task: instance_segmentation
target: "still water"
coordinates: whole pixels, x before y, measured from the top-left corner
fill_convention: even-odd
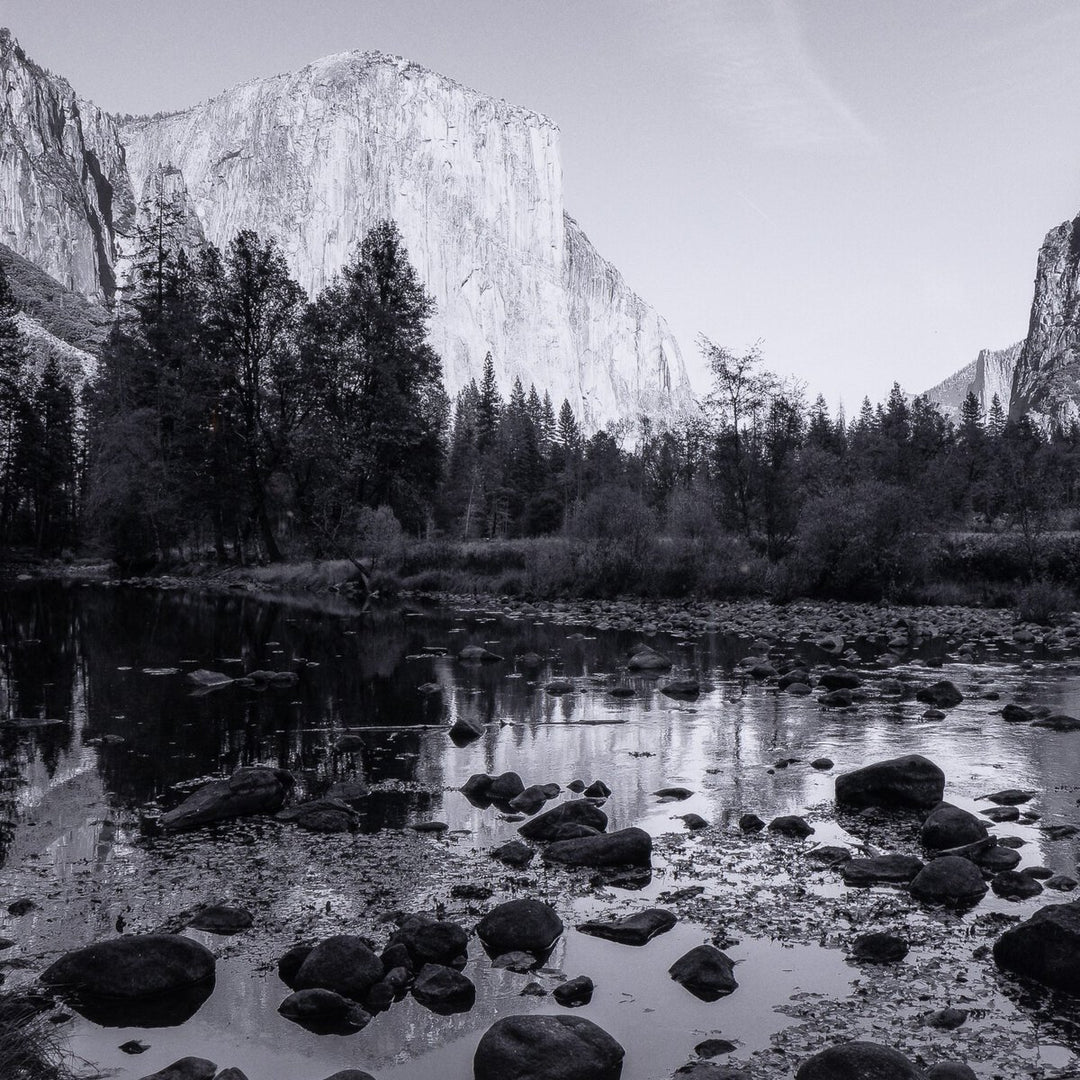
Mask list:
[[[923,752],[946,770],[948,799],[973,810],[986,792],[1008,787],[1031,788],[1041,825],[1075,820],[1080,779],[1080,737],[1006,725],[995,713],[1007,699],[1033,700],[1075,714],[1080,708],[1080,679],[1065,661],[1020,669],[1018,655],[985,655],[978,664],[947,664],[967,699],[940,722],[921,719],[925,705],[874,696],[852,715],[755,684],[737,664],[753,650],[752,638],[717,633],[685,638],[654,636],[648,642],[711,686],[692,703],[665,696],[662,679],[628,676],[625,662],[640,633],[602,632],[494,612],[412,608],[362,610],[337,600],[305,601],[29,584],[0,594],[0,900],[0,933],[17,944],[2,955],[9,986],[24,982],[63,951],[126,930],[151,931],[200,899],[232,899],[256,912],[256,927],[231,939],[190,932],[219,956],[215,991],[192,1018],[172,1028],[102,1027],[75,1015],[60,1025],[76,1053],[123,1078],[138,1078],[190,1053],[240,1067],[251,1080],[319,1080],[340,1068],[367,1068],[380,1078],[468,1080],[475,1042],[497,1016],[526,1010],[560,1011],[551,998],[520,996],[530,977],[550,989],[563,976],[590,975],[598,989],[580,1013],[604,1027],[627,1048],[624,1080],[669,1077],[701,1040],[722,1034],[737,1045],[731,1061],[766,1053],[777,1034],[795,1023],[786,1007],[810,994],[843,1002],[861,979],[823,925],[813,938],[727,927],[740,990],[717,1003],[701,1003],[665,976],[668,966],[686,950],[711,938],[722,912],[707,925],[687,919],[640,950],[590,938],[572,928],[583,917],[651,906],[689,881],[661,847],[651,881],[636,891],[581,888],[582,876],[535,868],[517,883],[485,853],[516,834],[517,821],[470,804],[457,790],[473,772],[518,771],[526,784],[601,779],[611,788],[610,829],[641,825],[656,837],[687,832],[681,816],[693,812],[722,827],[744,814],[808,813],[817,830],[810,843],[851,843],[858,838],[830,812],[834,773],[897,753]],[[352,1037],[314,1035],[281,1018],[275,1009],[286,994],[272,963],[293,942],[352,930],[385,939],[382,911],[445,908],[468,927],[489,905],[510,894],[558,898],[567,928],[543,972],[529,977],[492,969],[473,939],[467,972],[477,985],[477,1005],[466,1015],[437,1017],[407,998]],[[263,820],[170,839],[148,835],[141,822],[178,799],[177,786],[255,763],[288,768],[298,777],[300,796],[323,794],[346,781],[359,785],[360,833],[325,838]],[[1077,840],[1048,842],[1035,823],[1013,823],[994,830],[1021,840],[1022,865],[1076,873]],[[197,692],[186,674],[199,667],[237,676],[256,669],[295,671],[294,687]],[[1027,1052],[1037,1064],[1064,1068],[1076,1060],[1068,1032],[1052,1024]],[[1028,1016],[994,983],[979,1004],[1001,1011],[999,1029],[1031,1027]],[[470,880],[469,866],[496,894],[485,905],[450,899],[446,885]],[[1026,916],[1059,893],[1019,904],[988,897],[978,910]],[[457,718],[481,719],[485,734],[463,746],[447,737]],[[506,657],[500,664],[462,664],[455,654],[475,643]],[[771,655],[825,659],[810,645],[777,643]],[[917,655],[887,675],[932,679]],[[364,735],[358,753],[335,753],[334,744],[347,731]],[[694,792],[683,802],[664,801],[652,793],[674,784]],[[407,827],[427,820],[447,823],[441,836],[418,835]],[[572,680],[574,692],[556,697],[542,688],[554,677]],[[6,914],[7,904],[26,896],[36,906],[22,917]],[[819,875],[814,886],[824,895],[840,895],[834,875]],[[117,1048],[134,1037],[151,1045],[135,1059]],[[706,889],[766,888],[752,876]],[[836,769],[816,771],[806,763],[825,754]],[[630,686],[633,698],[612,697],[612,685]],[[867,669],[868,686],[887,673]]]

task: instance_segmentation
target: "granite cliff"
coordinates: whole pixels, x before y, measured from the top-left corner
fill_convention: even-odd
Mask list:
[[[1080,418],[1080,218],[1079,214],[1075,219],[1063,223],[1048,233],[1039,251],[1028,333],[1018,360],[1010,409],[1012,419],[1028,413],[1045,425],[1056,424],[1066,425]]]
[[[693,408],[693,396],[678,344],[662,319],[596,251],[564,208],[559,130],[547,117],[476,92],[408,61],[378,53],[349,52],[319,60],[299,71],[248,82],[178,114],[118,121],[78,98],[68,84],[29,61],[6,31],[0,41],[0,68],[6,86],[0,148],[0,240],[82,295],[109,301],[128,267],[139,208],[164,177],[194,210],[196,232],[222,247],[243,227],[278,238],[293,272],[310,295],[322,288],[344,264],[367,228],[386,216],[398,222],[414,266],[438,305],[430,330],[451,396],[479,371],[489,349],[504,390],[517,377],[570,403],[588,428],[641,413],[663,418]]]

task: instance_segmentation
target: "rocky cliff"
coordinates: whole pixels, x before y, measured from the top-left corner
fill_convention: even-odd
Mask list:
[[[0,160],[0,240],[85,296],[111,298],[129,262],[136,207],[162,179],[186,192],[206,238],[221,247],[244,227],[277,237],[298,280],[313,295],[343,266],[366,229],[382,217],[397,220],[413,263],[438,304],[431,330],[451,395],[477,374],[490,349],[504,390],[517,377],[571,403],[587,427],[644,412],[659,418],[693,408],[692,393],[678,345],[661,317],[633,292],[564,211],[559,131],[549,119],[479,93],[404,60],[374,52],[330,56],[294,73],[248,82],[181,113],[119,124],[76,96],[68,84],[31,64],[6,34],[0,56],[7,89]]]
[[[974,392],[985,415],[989,410],[996,394],[1003,410],[1007,413],[1010,406],[1014,374],[1024,342],[1019,342],[1005,349],[998,350],[982,349],[974,361],[927,392],[927,396],[941,407],[942,414],[954,420],[958,418],[962,404],[969,392]]]
[[[124,154],[115,124],[95,106],[78,98],[69,84],[30,61],[7,30],[0,29],[0,74],[3,96],[0,106],[0,241],[82,296],[110,299],[116,290],[114,266],[122,237],[131,231],[135,209]]]
[[[415,267],[438,303],[431,333],[451,396],[476,374],[489,349],[504,390],[517,377],[570,402],[588,427],[643,411],[663,415],[693,407],[680,349],[662,319],[632,291],[564,212],[559,131],[542,115],[493,99],[399,58],[376,53],[347,53],[322,59],[297,72],[249,82],[179,114],[125,123],[121,131],[133,186],[140,193],[163,163],[181,172],[208,240],[221,246],[245,226],[279,238],[294,273],[311,295],[324,286],[346,261],[367,228],[383,217],[397,220]]]
[[[1011,418],[1030,413],[1045,424],[1057,423],[1066,424],[1080,418],[1080,218],[1079,214],[1074,220],[1063,223],[1048,233],[1039,252],[1028,333],[1018,361],[1010,410]]]

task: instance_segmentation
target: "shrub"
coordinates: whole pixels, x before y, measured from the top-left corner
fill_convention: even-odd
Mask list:
[[[383,570],[393,571],[400,568],[404,558],[405,544],[402,526],[390,507],[384,505],[374,509],[364,506],[358,514],[356,548],[359,557],[368,559],[372,571]]]
[[[1050,625],[1059,617],[1072,611],[1076,605],[1076,595],[1072,590],[1045,580],[1038,580],[1019,589],[1016,598],[1017,614],[1022,621],[1036,623],[1042,625]]]
[[[790,586],[804,593],[847,599],[875,599],[894,595],[915,580],[920,560],[909,494],[899,487],[875,481],[865,481],[808,500],[800,516],[795,550],[789,564],[794,578]]]

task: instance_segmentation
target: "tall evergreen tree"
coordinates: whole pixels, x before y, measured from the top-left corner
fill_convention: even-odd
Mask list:
[[[441,362],[427,341],[427,325],[435,306],[410,263],[398,227],[390,220],[377,223],[365,236],[353,260],[315,302],[311,323],[324,343],[314,345],[314,359],[324,368],[325,414],[338,433],[339,450],[350,473],[351,497],[362,506],[390,506],[401,522],[415,529],[423,525],[442,475],[444,446],[442,436],[449,408],[441,380]]]

